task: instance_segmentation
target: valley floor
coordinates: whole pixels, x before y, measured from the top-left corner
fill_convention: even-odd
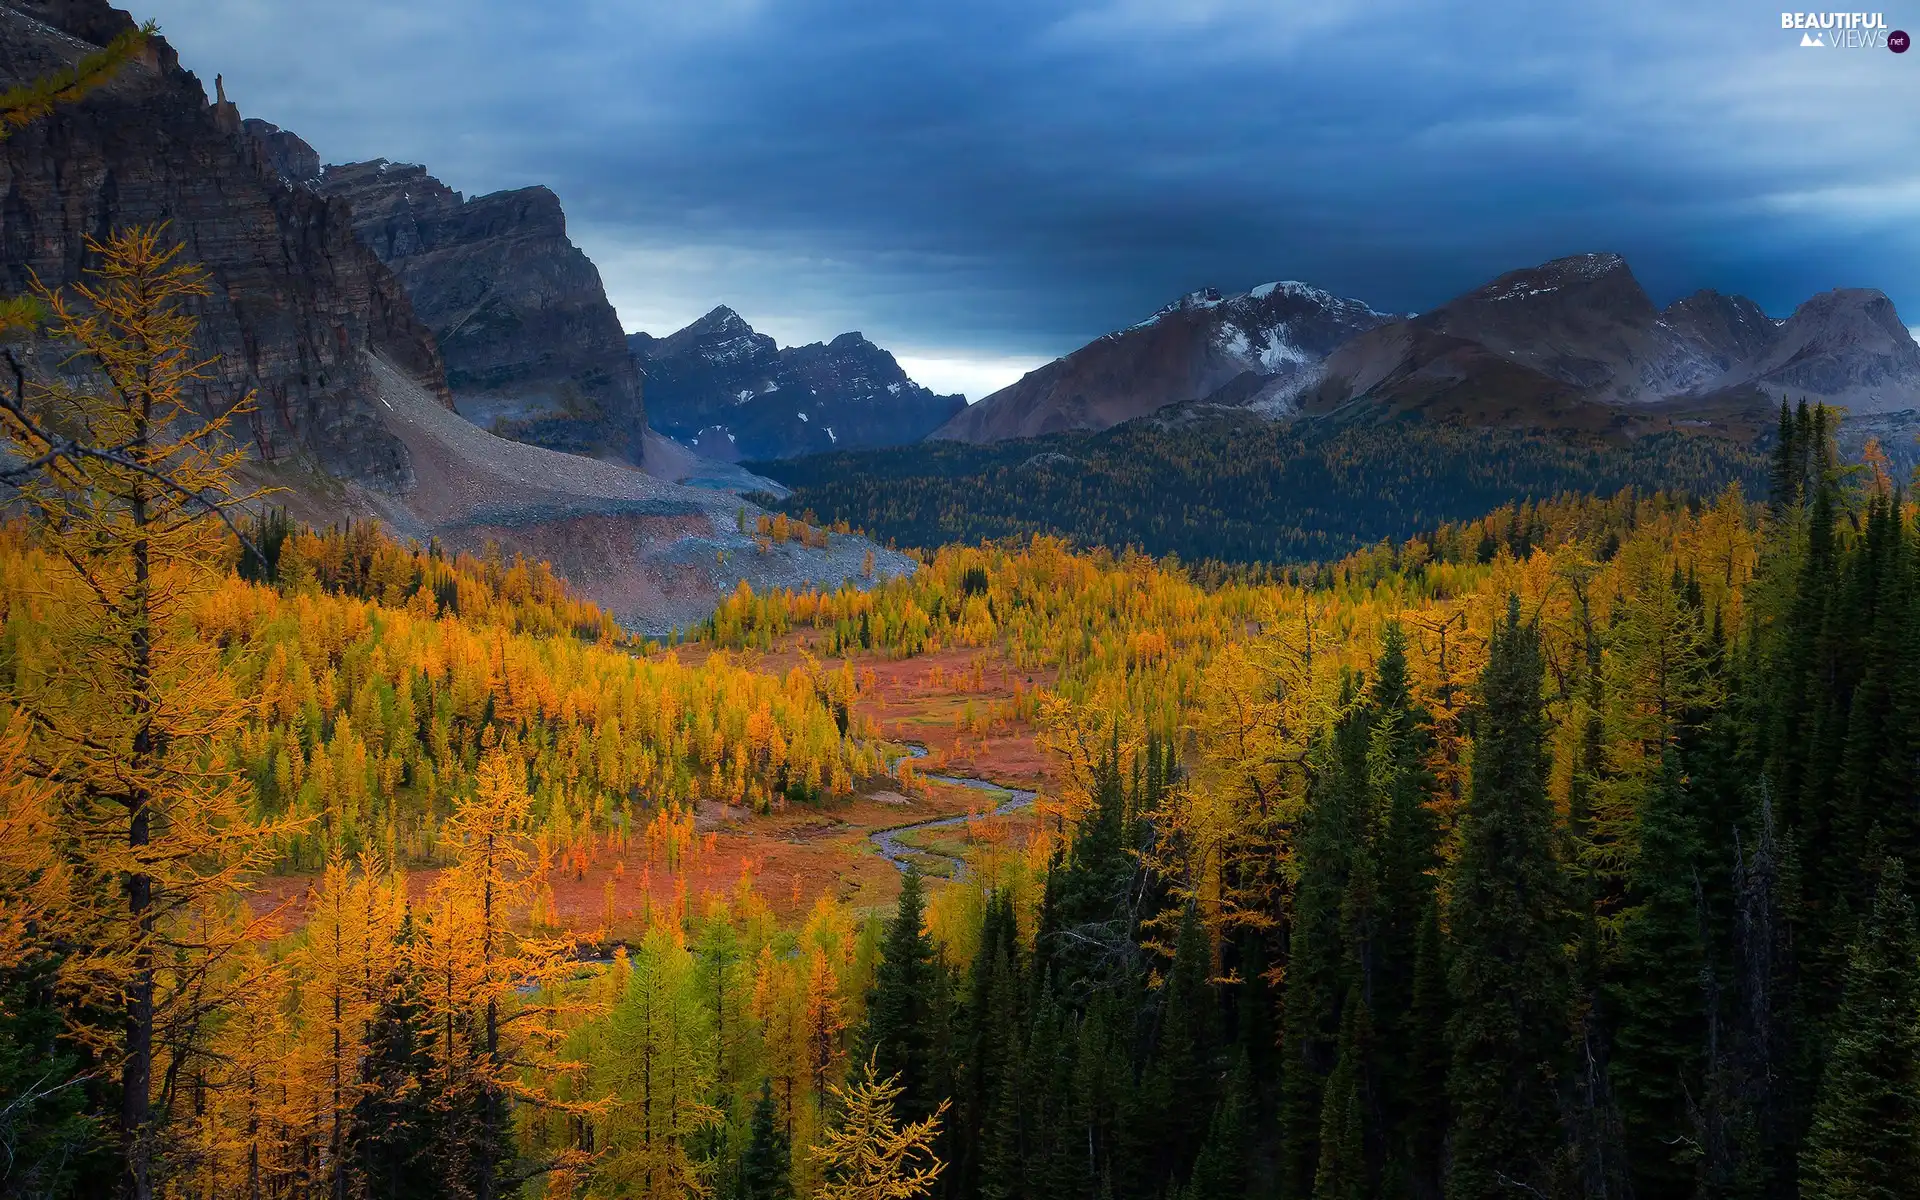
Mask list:
[[[879,850],[873,835],[892,830],[932,880],[949,876],[953,858],[972,864],[989,855],[1020,852],[1038,819],[1030,809],[992,817],[991,810],[1009,794],[927,778],[939,774],[1047,794],[1059,787],[1059,763],[1040,746],[1034,724],[1004,711],[1016,698],[1015,682],[1028,689],[1051,684],[1053,671],[1017,671],[995,652],[943,650],[904,659],[869,653],[847,656],[857,676],[867,677],[852,715],[912,763],[913,784],[882,776],[861,780],[853,800],[779,806],[767,814],[707,801],[696,808],[694,851],[671,869],[638,836],[554,863],[547,876],[553,907],[548,919],[567,931],[604,934],[610,942],[637,940],[648,927],[648,914],[734,892],[746,876],[782,925],[802,922],[822,897],[830,897],[859,912],[890,910],[899,896],[901,873]],[[255,913],[280,912],[279,930],[298,928],[316,892],[320,876],[305,872],[265,877],[252,898]],[[772,653],[731,653],[735,663],[779,679],[821,647],[814,633],[791,635]],[[441,869],[429,866],[407,873],[408,894],[417,902],[429,895]],[[692,665],[717,653],[703,645],[673,651]],[[970,817],[963,825],[927,830],[918,826],[956,816]]]

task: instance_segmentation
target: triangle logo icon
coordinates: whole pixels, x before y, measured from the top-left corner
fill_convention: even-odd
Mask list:
[[[1824,47],[1824,43],[1821,37],[1810,33],[1803,33],[1803,37],[1800,46],[1803,47]]]

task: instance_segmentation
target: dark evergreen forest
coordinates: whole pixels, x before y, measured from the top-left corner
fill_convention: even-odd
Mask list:
[[[1448,822],[1428,768],[1434,719],[1409,694],[1404,637],[1390,626],[1371,676],[1349,678],[1343,715],[1302,764],[1311,799],[1297,822],[1269,832],[1288,862],[1244,861],[1267,908],[1215,951],[1191,906],[1153,866],[1181,768],[1163,743],[1101,763],[1096,808],[1049,874],[1035,938],[1023,940],[1006,905],[988,910],[974,962],[948,963],[920,930],[918,887],[902,895],[865,1036],[924,1115],[937,1095],[956,1098],[943,1145],[952,1197],[1700,1197],[1900,1197],[1920,1189],[1920,949],[1911,893],[1920,849],[1920,530],[1895,493],[1880,492],[1843,518],[1844,480],[1820,425],[1784,420],[1773,468],[1772,530],[1748,637],[1733,638],[1685,578],[1672,586],[1707,650],[1674,662],[1658,785],[1624,818],[1597,801],[1609,781],[1598,727],[1578,763],[1568,812],[1551,803],[1541,639],[1515,601],[1497,630],[1469,712],[1476,743],[1465,802]]]
[[[1093,435],[1067,434],[979,446],[948,441],[754,464],[751,469],[795,489],[784,501],[756,498],[812,521],[847,524],[881,540],[918,548],[1039,533],[1058,534],[1085,548],[1136,549],[1195,562],[1278,563],[1330,560],[1386,538],[1400,539],[1525,498],[1545,499],[1569,493],[1609,495],[1625,487],[1708,496],[1737,480],[1752,494],[1765,490],[1765,454],[1722,437],[1664,431],[1620,443],[1582,435],[1464,427],[1409,418],[1374,424],[1275,423],[1245,413],[1221,412],[1145,418]]]

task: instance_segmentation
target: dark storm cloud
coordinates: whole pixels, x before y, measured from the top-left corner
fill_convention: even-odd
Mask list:
[[[1578,9],[1517,3],[1308,5],[1266,0],[945,4],[699,0],[538,4],[520,0],[156,0],[149,7],[194,69],[223,72],[242,109],[300,130],[329,161],[378,156],[419,161],[467,192],[545,181],[557,190],[629,327],[661,328],[724,301],[786,340],[860,327],[884,343],[959,357],[1051,356],[1194,287],[1299,277],[1390,309],[1423,309],[1501,270],[1576,250],[1620,249],[1658,300],[1702,285],[1746,292],[1780,313],[1814,290],[1846,284],[1880,285],[1920,321],[1920,285],[1912,269],[1920,202],[1919,54],[1801,49],[1775,13],[1732,2],[1676,7],[1637,0]]]

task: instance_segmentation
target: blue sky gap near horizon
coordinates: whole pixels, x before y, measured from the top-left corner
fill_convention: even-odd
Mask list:
[[[861,329],[935,390],[981,394],[1192,289],[1296,278],[1395,312],[1424,310],[1505,270],[1589,249],[1620,251],[1659,304],[1702,287],[1747,294],[1776,316],[1832,286],[1878,286],[1920,325],[1920,52],[1804,47],[1774,9],[1720,0],[1677,7],[1644,0],[1562,5],[1264,0],[1001,0],[940,4],[863,0],[593,0],[535,5],[496,0],[136,0],[207,84],[219,72],[242,111],[300,132],[328,163],[380,157],[419,163],[468,195],[543,182],[560,194],[574,238],[595,261],[626,329],[667,333],[723,302],[786,345]],[[1920,30],[1919,3],[1885,12],[1888,27]]]

